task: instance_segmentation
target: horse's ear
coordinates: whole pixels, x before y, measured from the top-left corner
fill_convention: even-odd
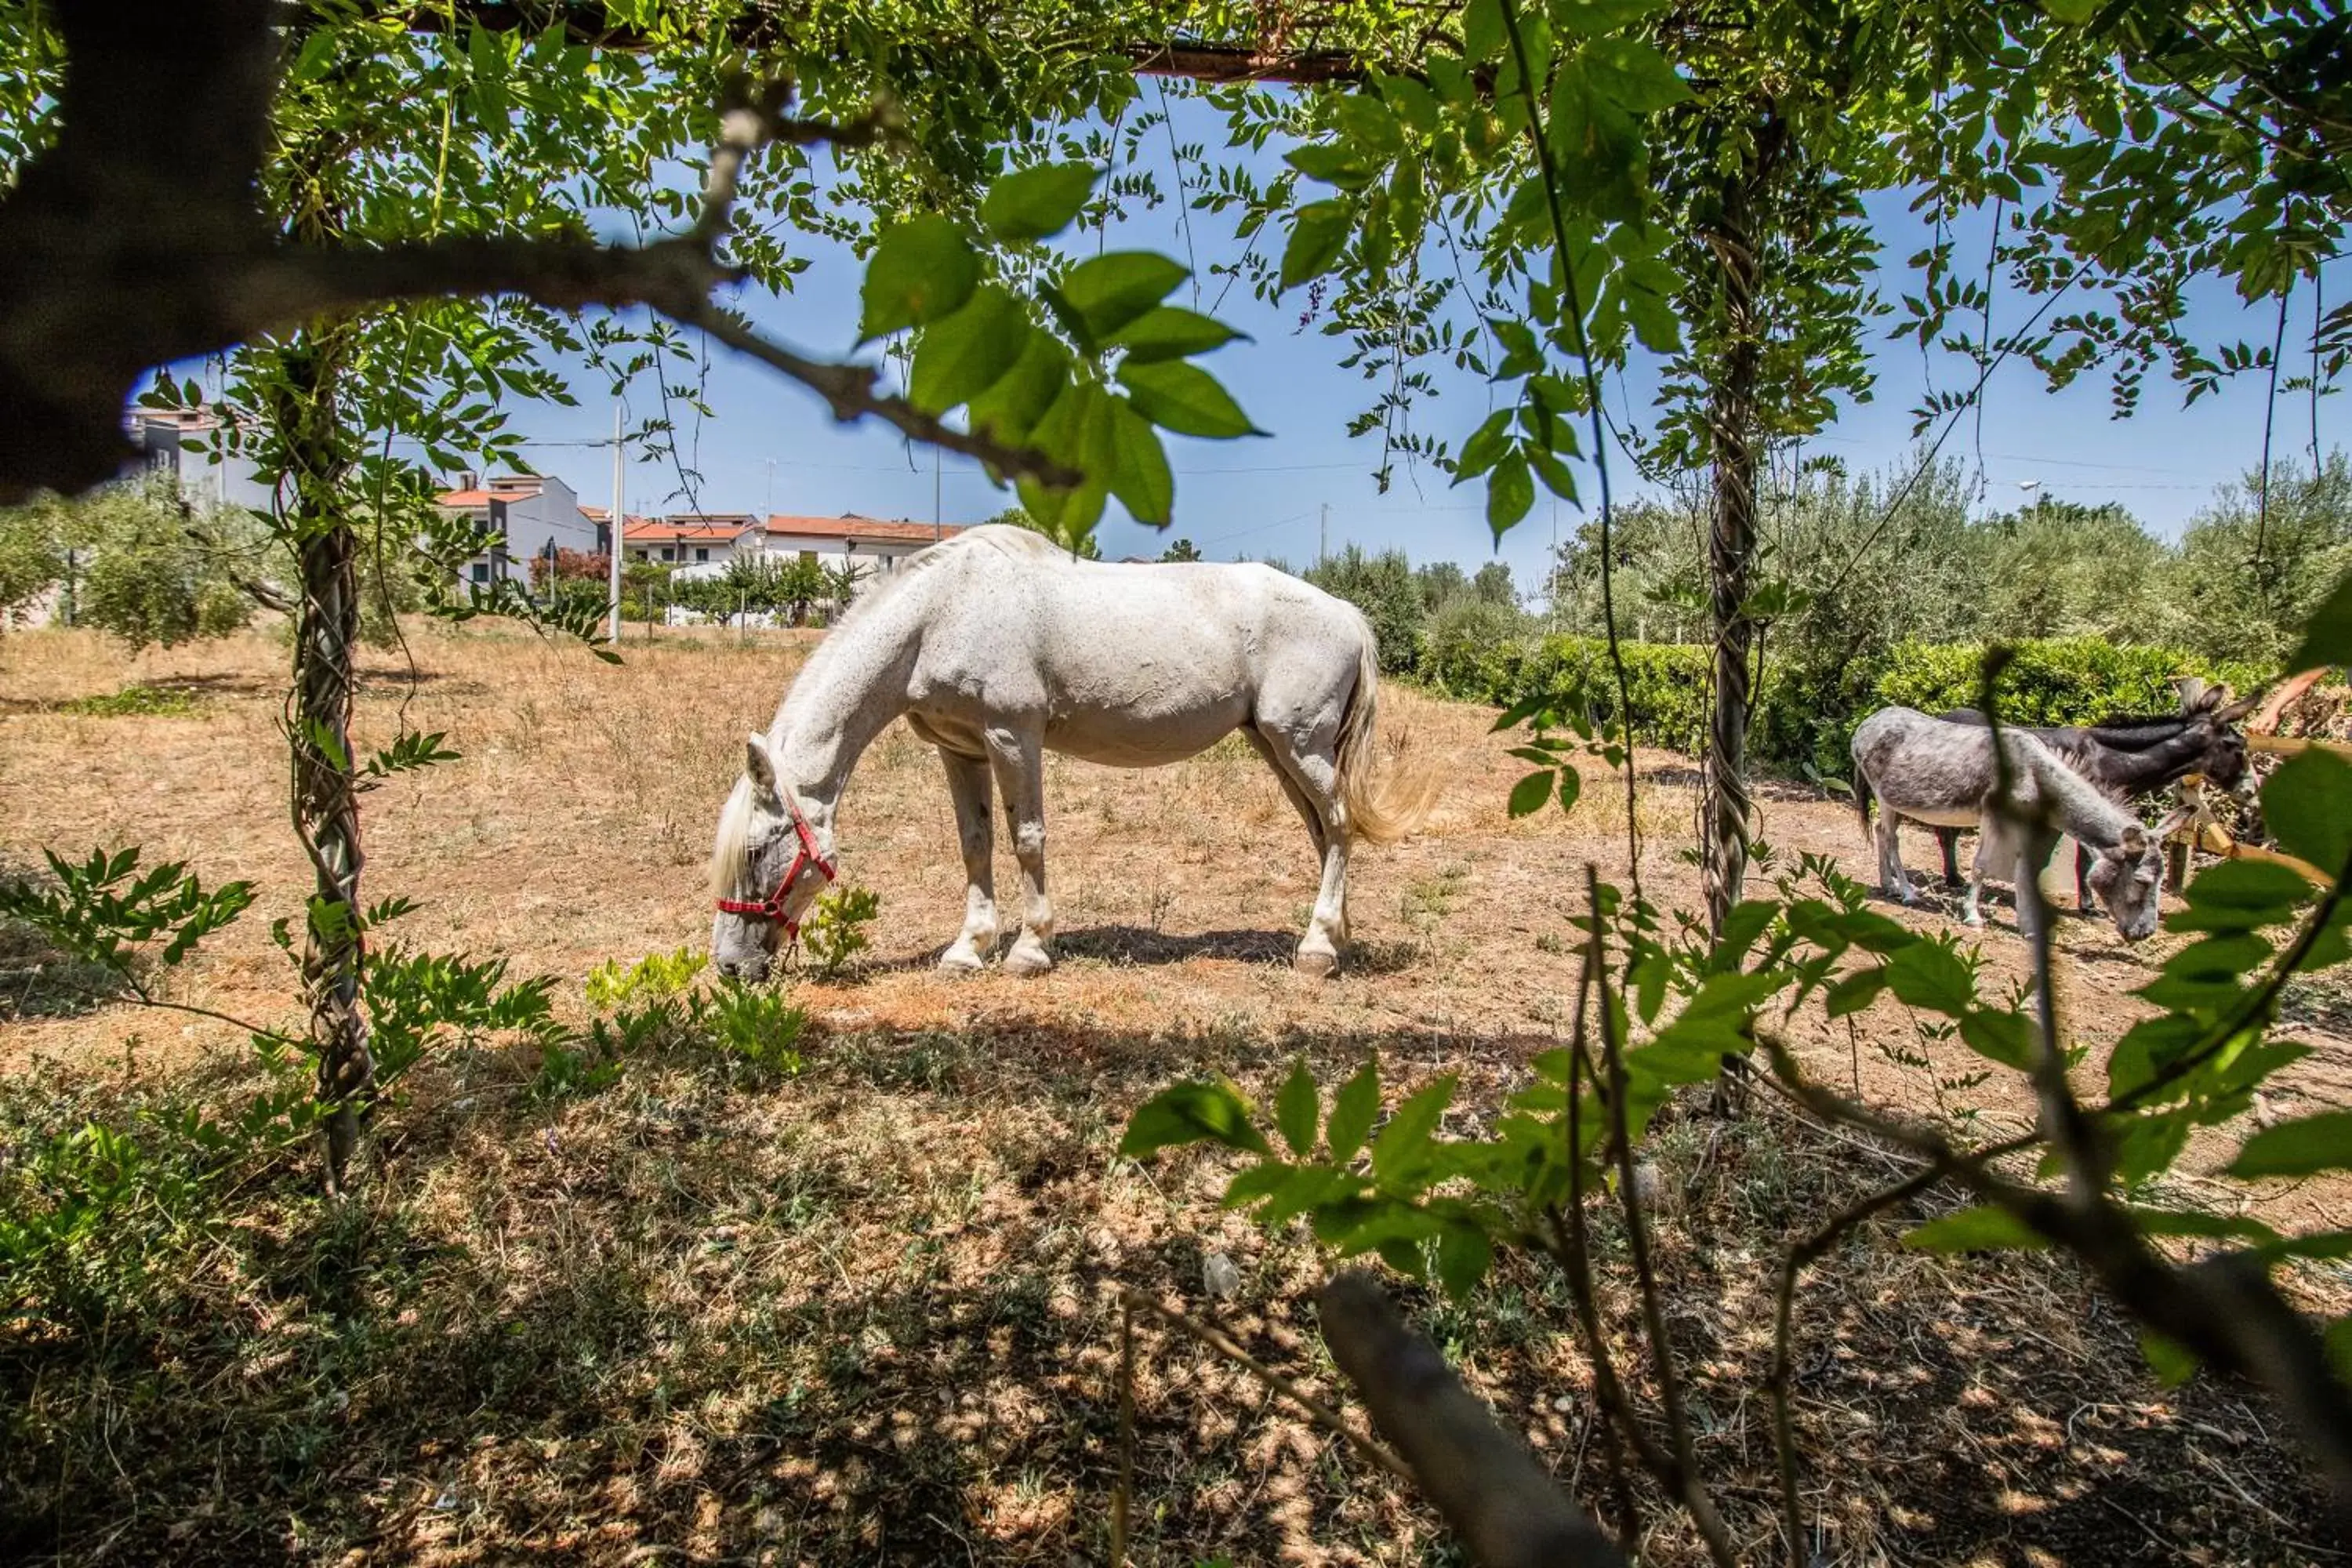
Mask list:
[[[772,793],[776,786],[776,775],[774,764],[764,737],[754,731],[747,736],[745,775],[759,788]]]

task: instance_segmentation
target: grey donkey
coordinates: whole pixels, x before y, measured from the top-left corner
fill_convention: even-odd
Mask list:
[[[1870,716],[1853,735],[1854,795],[1865,832],[1871,834],[1873,800],[1880,809],[1874,835],[1883,891],[1908,904],[1916,895],[1900,860],[1897,817],[1937,826],[1974,826],[1980,835],[1961,919],[1969,925],[1981,925],[1980,889],[1989,874],[2017,886],[2021,933],[2034,935],[2037,903],[2024,890],[2048,862],[2063,833],[2095,856],[2088,882],[2126,941],[2142,941],[2156,929],[2164,868],[2163,838],[2188,816],[2185,808],[2153,833],[2104,795],[2043,743],[2026,732],[2005,730],[1999,736],[2010,775],[2008,797],[2003,800],[1991,730],[1940,721],[1910,708],[1888,708]]]
[[[2126,801],[2147,795],[2192,773],[2201,774],[2210,784],[2242,798],[2252,786],[2245,742],[2235,724],[2259,701],[2259,694],[2233,701],[2228,687],[2184,681],[2180,712],[2158,717],[2111,719],[2091,726],[2018,727],[2020,732],[2032,735],[2104,794]],[[1937,827],[1947,886],[1962,886],[1957,865],[1958,828]],[[2094,910],[2089,877],[2095,858],[2087,849],[2078,849],[2076,870],[2078,908],[2085,915]],[[1941,714],[1943,721],[1984,728],[1987,719],[1975,709],[1961,709]]]

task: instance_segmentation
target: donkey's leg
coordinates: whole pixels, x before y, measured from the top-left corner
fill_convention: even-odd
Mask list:
[[[2000,871],[1999,842],[2000,836],[1989,822],[1979,827],[1977,848],[1971,862],[1971,872],[1960,917],[1964,925],[1980,928],[1984,922],[1980,908],[1981,887],[1988,874]]]
[[[2078,841],[2076,845],[2077,854],[2075,859],[2078,900],[2076,913],[2085,917],[2095,915],[2098,910],[2098,902],[2090,882],[2090,874],[2096,862],[2095,854]]]
[[[1934,831],[1939,844],[1942,857],[1945,886],[1949,889],[1958,889],[1964,885],[1957,862],[1957,847],[1959,829],[1938,826]]]
[[[1320,826],[1313,836],[1321,857],[1323,873],[1316,904],[1306,932],[1294,957],[1294,967],[1300,973],[1321,977],[1336,972],[1346,939],[1346,903],[1349,836],[1345,805],[1339,793],[1336,757],[1337,724],[1315,724],[1304,734],[1272,724],[1260,731],[1278,773]]]
[[[1885,796],[1881,794],[1875,830],[1883,892],[1906,904],[1916,902],[1916,894],[1901,862],[1896,813],[1888,808]]]
[[[996,915],[992,887],[993,827],[991,814],[989,761],[940,748],[940,752],[957,819],[961,847],[967,877],[967,910],[961,934],[938,961],[945,971],[970,972],[980,970],[996,937]]]
[[[988,729],[986,739],[998,788],[1013,827],[1013,845],[1024,884],[1023,929],[1003,962],[1006,972],[1018,974],[1039,974],[1052,968],[1053,910],[1046,892],[1043,804],[1042,724],[1017,730],[1000,726]]]

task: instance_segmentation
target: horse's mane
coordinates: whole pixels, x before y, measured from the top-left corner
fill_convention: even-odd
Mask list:
[[[738,893],[748,861],[748,847],[753,805],[752,783],[748,775],[740,775],[722,810],[710,862],[711,890],[715,898],[732,898]]]
[[[981,525],[969,528],[950,539],[936,542],[904,559],[899,567],[867,592],[857,596],[827,635],[851,629],[870,616],[878,606],[900,596],[913,580],[980,548],[991,548],[1010,555],[1030,553],[1057,556],[1061,551],[1053,542],[1030,530],[1010,525]]]

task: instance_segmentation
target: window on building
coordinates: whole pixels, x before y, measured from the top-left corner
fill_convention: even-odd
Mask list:
[[[806,564],[814,564],[818,559],[817,552],[812,550],[804,550],[800,552],[800,560]]]
[[[697,547],[695,551],[695,562],[703,563],[709,560],[709,551],[707,547]]]
[[[674,548],[666,546],[661,549],[661,560],[666,561],[673,561],[676,557]]]
[[[471,579],[475,584],[487,584],[490,580],[490,567],[487,562],[475,562],[471,567]]]

